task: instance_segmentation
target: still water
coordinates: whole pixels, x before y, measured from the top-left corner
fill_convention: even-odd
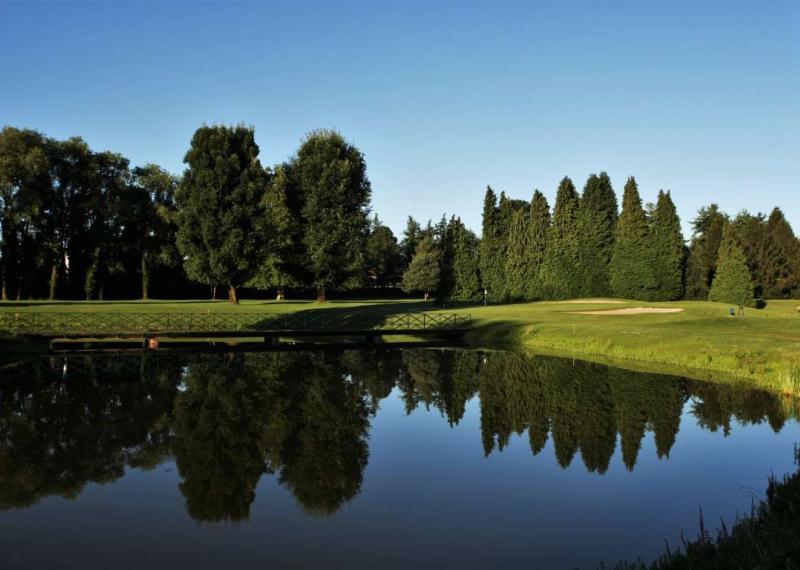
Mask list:
[[[0,567],[86,568],[453,567],[597,568],[601,561],[655,557],[667,542],[679,546],[681,531],[694,538],[701,506],[708,526],[749,510],[753,498],[762,496],[770,472],[782,474],[793,469],[793,446],[800,438],[795,410],[771,394],[737,387],[621,370],[578,361],[459,349],[370,350],[237,353],[48,356],[4,372],[0,384]]]

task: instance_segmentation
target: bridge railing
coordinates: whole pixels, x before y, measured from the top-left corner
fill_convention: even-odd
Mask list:
[[[280,314],[268,313],[132,313],[70,312],[58,313],[36,312],[0,312],[0,331],[6,331],[14,335],[39,335],[44,336],[90,334],[148,334],[211,333],[240,331],[267,332],[271,331],[350,330],[413,330],[454,329],[465,327],[470,323],[470,316],[451,313],[403,313],[391,315],[359,313],[332,313],[322,310]]]

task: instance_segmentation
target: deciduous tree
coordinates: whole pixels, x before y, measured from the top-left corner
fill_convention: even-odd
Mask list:
[[[263,198],[268,182],[268,176],[258,160],[259,149],[255,142],[254,129],[238,125],[234,127],[220,126],[203,126],[196,131],[184,161],[187,167],[176,197],[177,209],[177,244],[184,258],[184,267],[190,278],[209,284],[224,283],[229,287],[229,302],[238,303],[237,288],[255,275],[263,256],[265,244],[265,224],[269,223],[264,214]]]
[[[369,229],[368,216],[371,188],[366,172],[366,164],[362,153],[335,131],[317,130],[308,135],[290,162],[291,180],[288,203],[298,209],[302,230],[302,242],[305,250],[304,261],[310,273],[311,280],[318,290],[318,301],[325,302],[327,286],[362,285],[365,274],[365,246]]]

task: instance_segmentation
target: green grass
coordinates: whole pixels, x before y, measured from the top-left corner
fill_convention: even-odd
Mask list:
[[[637,369],[677,373],[703,379],[745,379],[760,386],[792,395],[800,394],[800,301],[770,301],[764,310],[747,309],[744,317],[728,317],[729,305],[706,302],[651,303],[626,301],[613,303],[599,299],[591,303],[547,302],[484,306],[465,306],[443,309],[439,311],[471,314],[473,330],[467,339],[476,345],[523,347],[531,351],[575,356]],[[277,313],[301,311],[320,311],[350,315],[377,315],[434,310],[433,304],[410,300],[332,301],[322,305],[309,301],[243,301],[238,306],[222,301],[9,302],[0,304],[0,311],[151,312],[252,312]],[[640,307],[682,307],[683,313],[624,315],[581,315],[576,311]]]
[[[796,301],[771,301],[764,310],[747,309],[743,317],[728,317],[728,305],[705,302],[644,303],[640,302],[577,304],[561,302],[548,302],[493,306],[470,310],[476,322],[472,340],[477,343],[520,345],[537,352],[578,355],[588,359],[652,370],[681,373],[704,379],[743,378],[763,386],[789,394],[800,395],[800,316]],[[684,312],[671,314],[606,315],[581,315],[575,311],[641,307],[681,307]]]

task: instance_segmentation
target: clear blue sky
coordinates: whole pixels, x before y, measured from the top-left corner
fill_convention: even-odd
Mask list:
[[[636,175],[645,201],[653,200],[659,188],[671,189],[686,229],[699,206],[716,201],[727,211],[767,211],[779,204],[800,234],[800,1],[672,1],[433,2],[205,3],[6,3],[0,0],[0,123],[35,128],[55,137],[83,136],[94,149],[120,151],[136,164],[154,162],[178,173],[192,133],[201,123],[244,122],[255,126],[263,163],[272,164],[288,158],[307,131],[317,127],[337,128],[366,154],[376,213],[397,232],[409,213],[423,220],[454,212],[479,232],[482,197],[487,184],[514,197],[528,199],[537,187],[552,201],[559,178],[569,174],[580,189],[589,173],[606,169],[620,194],[627,175]]]

